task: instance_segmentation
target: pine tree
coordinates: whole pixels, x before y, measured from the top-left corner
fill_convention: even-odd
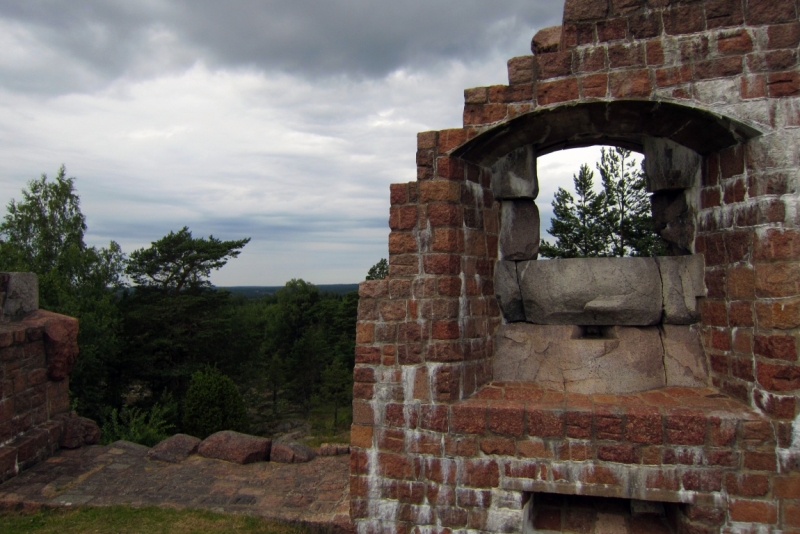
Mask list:
[[[573,177],[577,201],[564,188],[559,188],[552,203],[554,215],[548,232],[557,239],[554,246],[542,240],[539,253],[544,257],[556,258],[610,256],[653,256],[665,253],[664,243],[654,229],[644,173],[631,156],[631,150],[615,147],[601,150],[601,160],[597,164],[603,189],[599,194],[593,191],[593,173],[586,164],[582,165],[579,174]]]
[[[588,257],[606,255],[609,239],[607,226],[604,220],[604,210],[607,203],[605,193],[595,193],[594,188],[594,174],[585,163],[577,175],[573,175],[573,179],[577,200],[565,189],[559,188],[552,203],[554,215],[548,232],[557,239],[554,246],[542,239],[539,252],[543,257],[552,258]]]

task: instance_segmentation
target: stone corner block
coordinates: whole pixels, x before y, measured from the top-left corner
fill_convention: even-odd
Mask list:
[[[537,173],[535,148],[531,145],[518,148],[500,159],[491,166],[491,187],[494,197],[499,200],[516,199],[524,198],[533,200],[538,196],[539,188]]]
[[[27,272],[10,272],[8,276],[5,299],[3,306],[3,315],[12,317],[25,315],[38,309],[39,294],[38,285],[38,278],[35,273]]]
[[[494,280],[495,294],[502,313],[505,320],[509,322],[516,322],[525,321],[525,315],[523,304],[522,296],[518,279],[516,262],[510,261],[497,261],[495,268],[495,275]]]
[[[706,296],[704,257],[701,253],[692,255],[659,257],[655,258],[661,275],[664,313],[663,320],[664,324],[691,324],[696,323],[700,320],[697,298]]]
[[[499,247],[500,257],[504,260],[537,260],[540,244],[540,218],[539,211],[534,201],[529,199],[501,200],[501,224],[499,240]]]
[[[664,363],[667,386],[692,387],[708,387],[710,381],[707,362],[698,330],[695,326],[665,324],[660,326],[662,342],[664,347]]]
[[[699,184],[699,179],[702,163],[702,157],[692,150],[665,138],[644,137],[644,167],[647,180],[647,191],[654,192],[668,190],[687,189]]]

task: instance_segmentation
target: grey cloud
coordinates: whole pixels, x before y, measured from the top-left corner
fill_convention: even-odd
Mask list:
[[[22,65],[0,74],[3,84],[13,89],[62,91],[77,90],[125,75],[136,77],[188,66],[198,60],[217,66],[279,70],[310,78],[344,75],[355,77],[379,77],[402,67],[434,66],[442,60],[478,61],[494,48],[507,46],[531,29],[559,23],[563,3],[525,0],[459,0],[384,2],[361,0],[239,0],[231,3],[214,0],[24,0],[0,0],[0,20],[17,23],[64,62],[52,60],[52,68],[61,84],[52,80],[50,88],[39,70],[30,71]]]

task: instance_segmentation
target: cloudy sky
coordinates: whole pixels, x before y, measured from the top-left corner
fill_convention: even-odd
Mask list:
[[[414,180],[416,132],[460,126],[464,87],[507,83],[506,59],[530,53],[530,38],[538,29],[560,23],[563,2],[542,0],[405,0],[401,2],[354,0],[134,0],[0,0],[0,201],[4,205],[41,172],[53,176],[62,162],[76,181],[88,227],[87,243],[102,246],[115,239],[127,253],[187,224],[196,236],[253,239],[241,256],[211,278],[216,285],[280,285],[291,278],[303,278],[316,284],[361,281],[369,267],[387,254],[389,184]],[[568,182],[581,161],[594,160],[596,149],[550,155],[538,162],[542,192],[538,202],[546,220],[555,188]]]

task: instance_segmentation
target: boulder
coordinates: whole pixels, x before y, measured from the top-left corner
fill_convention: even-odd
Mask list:
[[[306,445],[292,441],[277,441],[272,444],[270,457],[270,461],[282,463],[303,463],[308,462],[316,457],[316,452]]]
[[[493,366],[493,379],[497,381],[518,381],[533,382],[546,389],[583,394],[625,394],[666,386],[663,359],[663,351],[658,327],[625,327],[613,326],[594,329],[570,325],[539,325],[518,323],[503,325],[497,330]]]
[[[526,321],[537,324],[588,325],[617,325],[640,326],[654,325],[660,323],[662,312],[662,295],[661,278],[654,258],[576,258],[518,262],[517,268]]]
[[[100,427],[92,420],[84,417],[80,417],[74,412],[70,412],[55,416],[53,419],[61,422],[62,426],[62,431],[59,444],[61,448],[73,449],[81,447],[85,445],[91,445],[99,443],[101,434]]]
[[[547,53],[558,52],[559,50],[562,32],[562,26],[552,26],[540,30],[533,36],[531,44],[531,49],[534,55]]]
[[[201,442],[198,438],[184,434],[177,434],[162,441],[146,453],[149,459],[172,463],[179,463],[186,459],[190,454],[196,453]]]
[[[656,261],[658,265],[662,283],[662,295],[664,312],[662,321],[666,324],[690,324],[697,323],[700,318],[699,313],[698,298],[706,296],[704,257],[700,254],[686,256],[679,256],[657,257]]]
[[[505,260],[537,260],[540,242],[540,222],[539,211],[534,201],[527,199],[518,199],[501,201],[501,223],[499,241],[500,259]]]
[[[535,148],[531,145],[518,148],[495,162],[491,167],[491,188],[496,200],[519,199],[535,199],[539,191],[537,172]]]
[[[3,304],[2,315],[12,317],[19,317],[34,311],[38,309],[38,279],[36,273],[26,272],[12,272],[5,274],[7,278],[6,284],[5,297]]]
[[[525,316],[518,278],[516,262],[510,261],[497,261],[495,267],[494,284],[496,297],[504,318],[508,322],[514,322],[525,321]]]
[[[220,431],[203,440],[198,447],[198,454],[207,458],[220,459],[240,464],[245,464],[260,461],[268,461],[270,457],[270,451],[272,443],[270,439],[248,435],[233,431]]]
[[[698,331],[694,326],[663,324],[661,328],[661,335],[664,348],[664,362],[667,386],[698,387],[708,387],[709,379],[706,358]]]

